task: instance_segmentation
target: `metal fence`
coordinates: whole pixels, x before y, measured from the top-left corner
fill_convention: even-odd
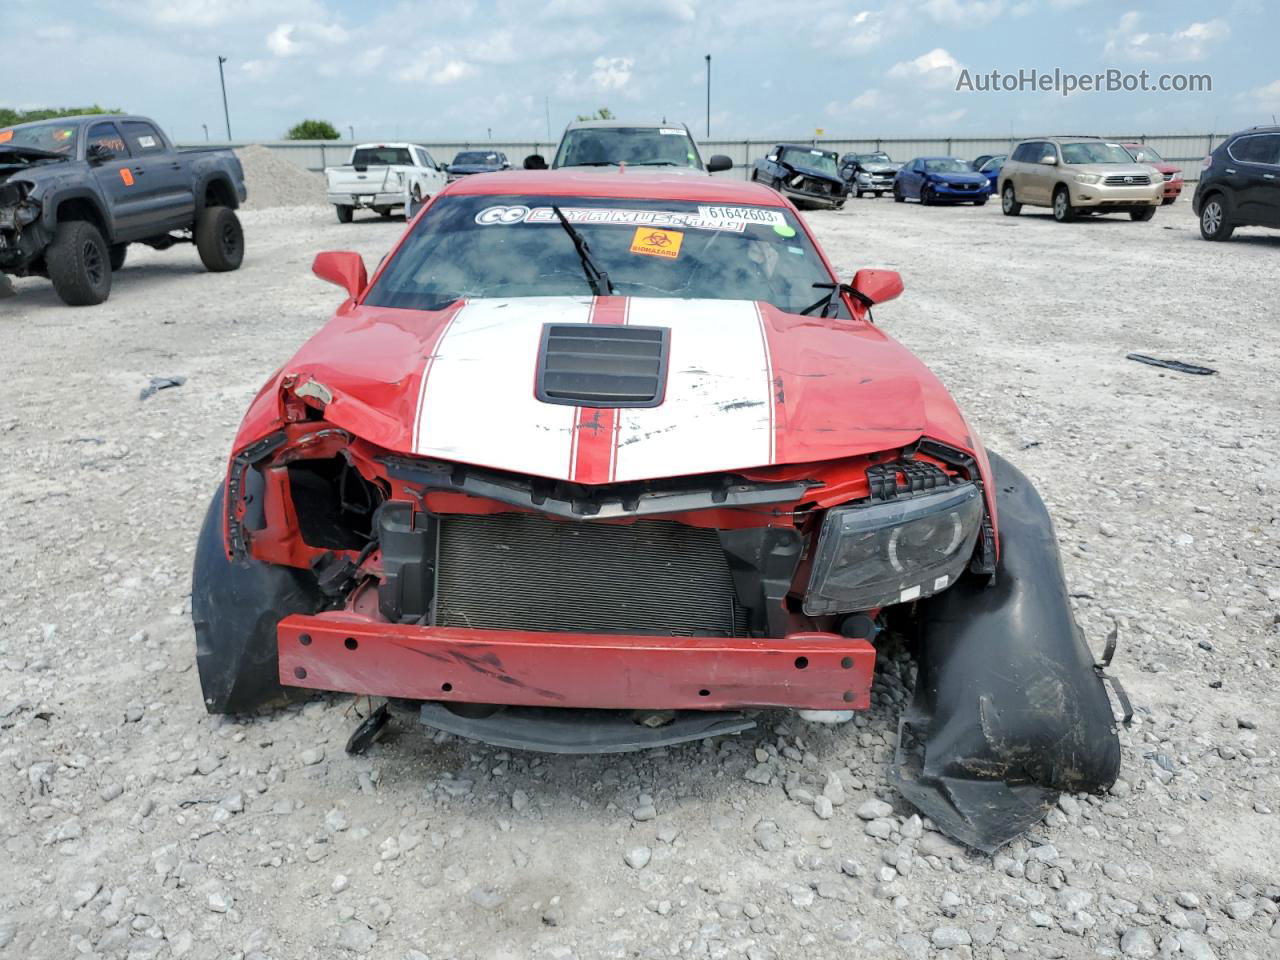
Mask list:
[[[708,140],[699,143],[704,159],[713,154],[726,154],[734,161],[734,168],[721,175],[746,178],[754,161],[779,143],[797,143],[817,146],[840,153],[884,151],[896,160],[903,161],[919,156],[946,155],[970,159],[981,154],[1007,153],[1023,136],[1011,137],[879,138],[843,139],[802,137],[796,138]],[[1187,180],[1197,180],[1202,160],[1227,134],[1156,134],[1128,133],[1106,138],[1115,141],[1148,143],[1167,160],[1182,167]],[[429,139],[396,138],[397,141],[418,143],[427,149],[437,161],[447,163],[461,150],[492,150],[504,152],[514,167],[519,167],[527,155],[538,152],[549,159],[557,144],[534,141],[433,141]],[[309,170],[315,171],[347,162],[352,146],[348,141],[266,141],[259,144]],[[232,142],[231,147],[247,146],[249,142]],[[190,143],[185,146],[202,146],[206,144]]]

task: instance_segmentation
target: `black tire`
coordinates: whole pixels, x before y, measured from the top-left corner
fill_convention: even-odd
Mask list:
[[[392,215],[392,207],[378,207],[374,210],[384,219],[389,219]]]
[[[758,171],[754,168],[751,173],[749,178],[751,182],[758,182]]]
[[[932,188],[927,185],[921,189],[919,197],[921,205],[932,205],[934,201]]]
[[[1210,241],[1227,241],[1232,235],[1235,228],[1227,201],[1221,193],[1211,193],[1203,202],[1199,216],[1201,237]]]
[[[1177,197],[1167,197],[1162,200],[1162,206],[1167,206],[1172,204],[1176,201]]]
[[[321,598],[309,573],[292,568],[268,565],[250,559],[247,564],[229,562],[224,548],[223,533],[224,490],[220,487],[209,507],[197,542],[192,583],[192,617],[196,640],[196,658],[206,711],[217,714],[242,713],[310,696],[310,690],[282,686],[278,679],[276,628],[280,620],[293,613],[314,613],[321,607]]]
[[[979,207],[985,205],[988,200],[988,196],[983,196],[973,201],[974,205]]]
[[[128,246],[127,242],[111,245],[109,252],[109,261],[113,273],[120,270],[123,266],[126,260]]]
[[[86,221],[64,221],[58,224],[54,239],[46,251],[45,258],[48,275],[58,296],[69,306],[97,305],[107,300],[111,290],[112,276],[109,248],[95,225]]]
[[[352,223],[354,212],[354,207],[349,205],[335,205],[335,209],[338,222],[344,224]]]
[[[1070,202],[1070,195],[1068,189],[1064,186],[1058,186],[1053,193],[1052,208],[1054,219],[1060,223],[1072,222],[1076,217],[1076,213]]]
[[[196,245],[201,261],[209,272],[225,272],[237,270],[242,263],[244,252],[243,231],[235,211],[227,207],[204,207],[197,215],[195,234]]]
[[[905,203],[905,198],[902,194],[899,185],[895,184],[892,189],[893,199],[895,203]]]
[[[1002,212],[1008,216],[1016,216],[1020,214],[1022,208],[1022,204],[1016,200],[1015,192],[1012,183],[1006,183],[1001,193],[1002,201]]]
[[[882,196],[883,191],[874,191],[873,196],[878,199]]]
[[[1138,209],[1129,211],[1129,215],[1132,220],[1140,222],[1147,222],[1153,219],[1158,208],[1154,206],[1148,206]]]

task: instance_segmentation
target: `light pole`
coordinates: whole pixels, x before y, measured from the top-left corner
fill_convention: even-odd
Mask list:
[[[710,140],[710,115],[711,93],[711,54],[705,55],[706,67],[706,137]]]
[[[355,141],[353,125],[349,125],[349,129],[350,137],[353,143]]]
[[[219,55],[218,60],[220,80],[224,109],[224,116],[226,124],[227,139],[229,143],[232,138],[229,117],[229,108],[228,110],[223,64],[227,62],[228,58]]]
[[[210,138],[209,137],[208,125],[203,123],[202,122],[202,127],[204,131],[206,142],[208,142]]]

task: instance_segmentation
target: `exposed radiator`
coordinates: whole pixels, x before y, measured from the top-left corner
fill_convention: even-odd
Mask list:
[[[510,514],[442,517],[440,530],[435,623],[450,626],[516,630],[720,636],[744,635],[746,618],[738,610],[730,573],[717,532],[666,521],[639,521],[629,524],[558,521],[535,514]]]

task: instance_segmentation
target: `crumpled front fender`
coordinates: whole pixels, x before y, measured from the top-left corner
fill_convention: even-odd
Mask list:
[[[1120,744],[1112,707],[1097,664],[1072,614],[1052,523],[1041,498],[1024,475],[1000,456],[990,454],[999,520],[1000,562],[994,579],[971,577],[920,604],[919,670],[914,698],[900,722],[899,749],[889,777],[899,791],[949,835],[989,853],[1042,819],[1062,792],[1099,792],[1113,785],[1120,770]]]

